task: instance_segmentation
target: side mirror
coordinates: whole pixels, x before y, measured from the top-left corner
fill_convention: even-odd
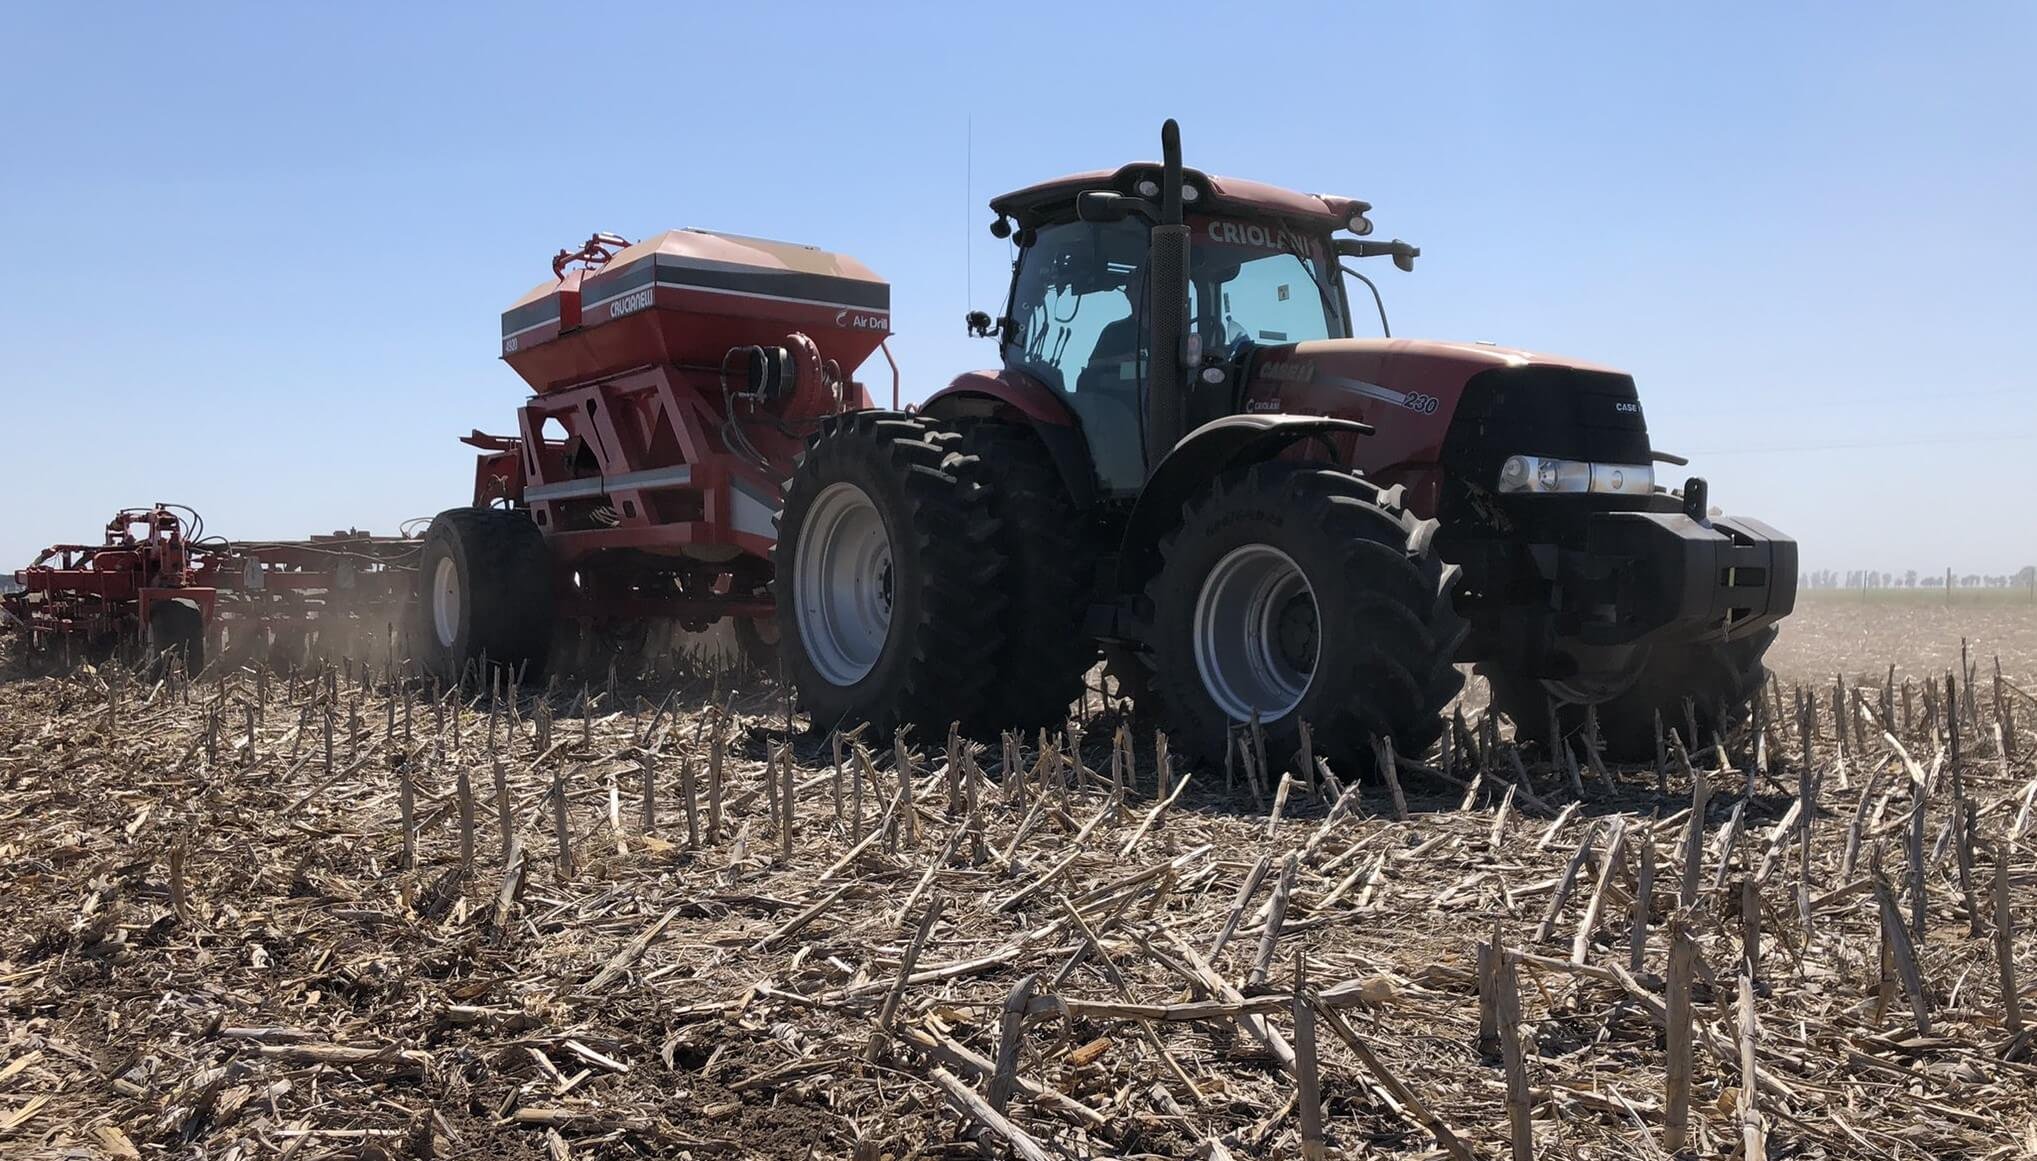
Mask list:
[[[1335,252],[1342,257],[1361,258],[1383,256],[1391,256],[1395,266],[1405,272],[1412,272],[1414,259],[1421,255],[1420,248],[1396,239],[1390,242],[1378,242],[1349,239],[1340,239],[1335,244]]]
[[[1129,216],[1131,199],[1124,195],[1107,191],[1085,191],[1078,195],[1076,208],[1079,220],[1091,223],[1110,223],[1123,221]]]
[[[1114,223],[1137,217],[1150,223],[1160,221],[1161,209],[1150,200],[1106,191],[1086,191],[1078,195],[1076,207],[1079,220],[1090,223]]]
[[[980,310],[970,310],[965,316],[965,323],[968,333],[973,337],[989,337],[993,332],[993,321],[987,313]]]

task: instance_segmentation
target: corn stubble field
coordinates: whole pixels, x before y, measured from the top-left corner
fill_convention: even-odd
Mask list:
[[[10,1158],[1262,1156],[2010,1158],[2037,1155],[2037,874],[2037,609],[2013,602],[1847,601],[1809,600],[1774,651],[1778,678],[1753,729],[1688,755],[1674,738],[1661,769],[1612,770],[1513,749],[1471,695],[1448,750],[1403,762],[1393,784],[1351,787],[1284,754],[1226,772],[1174,771],[1148,730],[1097,694],[1061,735],[976,748],[940,738],[790,737],[780,691],[757,677],[442,695],[359,665],[198,676],[112,666],[0,683],[0,1154]]]

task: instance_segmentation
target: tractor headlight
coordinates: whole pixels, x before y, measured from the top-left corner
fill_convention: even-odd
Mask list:
[[[1522,455],[1508,457],[1502,467],[1497,489],[1504,493],[1648,495],[1654,490],[1653,465],[1607,464]]]

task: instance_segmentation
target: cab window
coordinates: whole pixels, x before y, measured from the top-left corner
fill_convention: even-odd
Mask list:
[[[1130,222],[1101,224],[1076,222],[1042,227],[1025,255],[1013,290],[1011,314],[1016,329],[1005,337],[1006,364],[1030,374],[1060,393],[1136,390],[1142,347],[1135,300],[1142,290],[1141,273],[1146,245],[1145,228]]]
[[[1191,315],[1203,350],[1228,350],[1241,340],[1267,345],[1346,337],[1341,311],[1331,285],[1325,283],[1319,242],[1275,226],[1212,220],[1196,224],[1191,253],[1191,280],[1197,290]]]

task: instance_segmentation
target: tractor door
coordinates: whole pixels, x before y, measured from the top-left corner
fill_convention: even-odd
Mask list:
[[[1136,222],[1088,223],[1077,221],[1040,226],[1020,255],[1008,316],[1015,324],[1006,330],[1002,348],[1006,367],[1035,378],[1065,398],[1081,425],[1104,494],[1135,495],[1147,477],[1142,434],[1147,321],[1142,308],[1148,230]]]

